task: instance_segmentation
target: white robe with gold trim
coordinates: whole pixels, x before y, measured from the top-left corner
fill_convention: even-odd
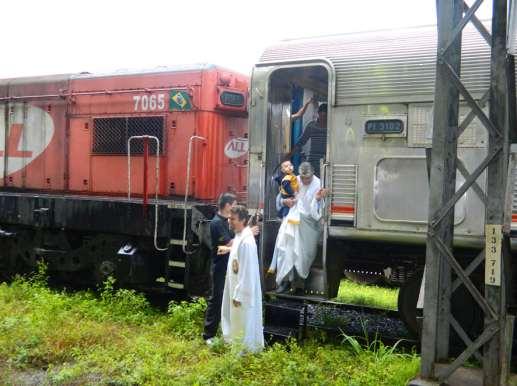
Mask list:
[[[310,185],[304,185],[298,175],[300,189],[297,198],[296,205],[290,209],[289,213],[283,220],[278,232],[271,265],[270,269],[276,269],[276,281],[278,285],[287,277],[291,280],[293,272],[296,271],[299,276],[304,279],[308,277],[313,262],[317,254],[318,243],[321,233],[320,220],[322,216],[324,205],[324,200],[317,201],[315,197],[317,192],[321,189],[321,183],[319,178],[314,175]],[[291,221],[291,211],[299,222]]]
[[[243,348],[252,352],[262,351],[264,344],[262,314],[262,296],[257,248],[255,239],[249,227],[245,227],[241,233],[237,234],[233,241],[229,258],[222,303],[221,321],[223,336],[226,342],[234,344],[242,344]],[[242,303],[238,308],[234,306],[233,299]]]

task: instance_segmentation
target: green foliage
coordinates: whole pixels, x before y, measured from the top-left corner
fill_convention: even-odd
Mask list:
[[[43,287],[47,286],[48,282],[48,276],[47,269],[48,271],[48,266],[44,260],[41,260],[37,262],[37,270],[30,276],[29,280],[32,284],[33,286],[38,287]]]
[[[172,301],[169,303],[168,310],[169,319],[173,334],[187,338],[193,338],[201,335],[203,324],[203,318],[207,305],[205,298],[198,298],[197,300],[190,302],[183,301],[179,302]]]
[[[342,334],[343,338],[343,343],[353,355],[357,358],[358,362],[364,363],[371,370],[362,374],[357,378],[361,382],[351,384],[373,384],[378,377],[382,377],[382,368],[394,368],[398,371],[384,373],[384,377],[392,378],[395,384],[401,384],[404,378],[406,383],[412,375],[418,370],[419,363],[419,359],[415,353],[403,353],[397,352],[397,347],[401,341],[396,342],[394,346],[387,346],[377,338],[370,342],[366,335],[363,343],[358,338]],[[407,372],[403,371],[400,364],[407,363]]]
[[[366,285],[360,284],[344,279],[340,284],[338,295],[335,300],[341,302],[350,304],[365,305],[376,307],[396,310],[397,308],[398,289],[385,287],[381,287],[373,285]]]
[[[149,321],[149,316],[152,316],[154,313],[144,295],[128,289],[115,289],[116,280],[110,275],[103,284],[101,291],[101,296],[102,304],[108,307],[111,315],[114,319],[136,324],[142,324]]]
[[[33,280],[17,279],[9,285],[0,284],[0,384],[19,384],[24,376],[37,372],[42,384],[181,385],[360,385],[404,385],[418,370],[419,358],[413,354],[400,354],[393,348],[383,346],[379,343],[362,345],[353,338],[345,339],[341,345],[322,345],[320,340],[309,340],[303,346],[291,341],[284,345],[274,344],[260,354],[239,355],[239,349],[225,346],[221,338],[211,347],[207,347],[200,337],[206,303],[203,298],[191,303],[183,302],[170,304],[168,313],[160,313],[152,309],[142,296],[132,291],[116,289],[112,279],[104,283],[99,296],[91,292],[69,293],[53,291]]]

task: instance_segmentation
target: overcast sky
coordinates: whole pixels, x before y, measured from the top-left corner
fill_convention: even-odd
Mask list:
[[[70,0],[66,1],[48,0],[11,0],[2,2],[0,78],[61,73],[112,71],[125,68],[136,69],[178,64],[201,63],[214,63],[248,74],[264,48],[269,44],[288,38],[313,36],[351,32],[436,24],[435,0],[317,0],[313,1],[261,0],[257,1],[237,0],[202,1],[198,0],[125,0]],[[491,16],[491,0],[486,0],[477,14],[484,19]]]

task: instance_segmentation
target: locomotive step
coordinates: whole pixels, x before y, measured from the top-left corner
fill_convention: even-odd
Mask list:
[[[174,282],[170,281],[166,284],[171,288],[178,289],[184,289],[184,284],[182,283]]]
[[[174,245],[185,246],[187,245],[187,242],[181,239],[170,239],[170,245]]]
[[[186,264],[184,261],[169,260],[168,263],[169,267],[185,268]]]
[[[171,288],[184,290],[184,284],[179,282],[171,281],[171,280],[167,282],[165,278],[163,277],[159,277],[155,279],[155,282],[160,283],[166,283],[167,286]]]

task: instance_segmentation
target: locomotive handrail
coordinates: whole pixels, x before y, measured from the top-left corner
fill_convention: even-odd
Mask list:
[[[184,253],[188,255],[194,253],[190,251],[187,251],[186,246],[186,238],[187,216],[187,204],[189,192],[190,178],[191,152],[192,154],[192,144],[194,140],[200,140],[204,142],[206,141],[206,138],[200,136],[194,135],[190,137],[189,142],[187,160],[186,182],[184,204],[184,222],[182,242],[182,249]]]
[[[132,136],[128,138],[127,162],[128,164],[128,202],[131,198],[131,161],[130,163],[131,155],[131,141],[134,139],[153,139],[156,143],[156,163],[155,170],[156,174],[155,183],[155,216],[154,237],[153,235],[154,245],[155,249],[159,251],[166,251],[169,247],[160,248],[157,243],[157,236],[158,214],[158,200],[159,178],[159,157],[160,141],[156,136],[144,135],[139,136]],[[144,203],[146,203],[146,195],[144,195]],[[146,186],[144,186],[144,192],[146,192]],[[147,172],[144,168],[144,174]]]
[[[328,188],[326,181],[328,176],[327,176],[329,164],[328,162],[321,160],[320,168],[321,172],[321,188],[326,189]],[[324,217],[325,226],[329,226],[328,225],[330,214],[330,206],[332,206],[327,204],[331,201],[330,197],[332,192],[328,191],[328,198],[326,203],[327,205],[324,206],[323,219]]]

